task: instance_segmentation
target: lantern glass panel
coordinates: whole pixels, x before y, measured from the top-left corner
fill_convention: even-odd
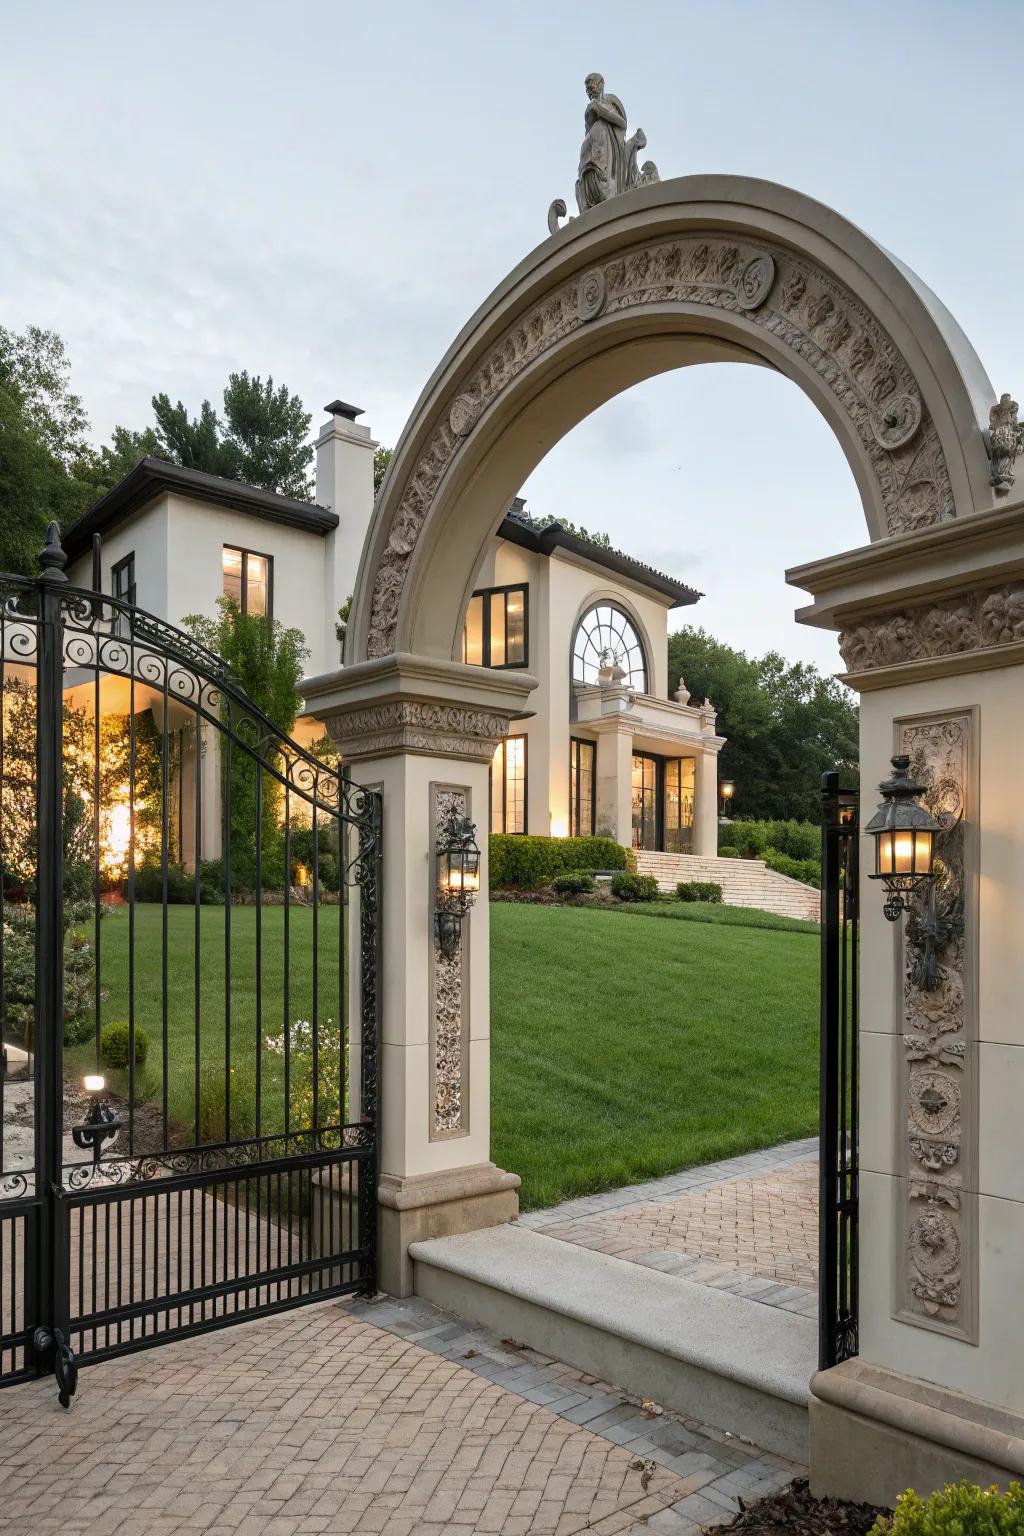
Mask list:
[[[889,831],[883,831],[876,836],[876,870],[878,874],[884,876],[891,875],[894,871],[893,833]]]
[[[930,874],[932,869],[933,835],[930,831],[919,830],[915,837],[915,873]]]
[[[905,829],[898,829],[893,834],[893,863],[892,872],[898,874],[913,874],[914,842],[914,836],[912,831]]]

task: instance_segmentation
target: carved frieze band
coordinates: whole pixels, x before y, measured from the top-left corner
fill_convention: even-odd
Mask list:
[[[879,615],[839,635],[839,647],[848,670],[854,673],[907,662],[974,651],[1024,641],[1024,582],[1015,582],[977,590],[928,605]]]
[[[466,706],[419,700],[397,700],[337,714],[327,721],[328,731],[341,750],[346,761],[387,756],[402,752],[414,752],[490,762],[497,744],[507,733],[509,720],[506,716]]]
[[[916,894],[907,920],[904,958],[901,1099],[904,1109],[901,1137],[900,1218],[904,1241],[897,1283],[899,1316],[962,1337],[973,1337],[978,1258],[974,1208],[970,1200],[976,1166],[975,1053],[968,1048],[976,1038],[974,990],[970,973],[972,894],[977,875],[966,838],[973,795],[972,714],[960,714],[901,722],[898,749],[910,755],[912,778],[929,786],[924,800],[942,828],[936,839],[936,879],[933,890]]]
[[[445,955],[435,933],[431,941],[430,1015],[430,1140],[452,1138],[468,1134],[468,1012],[466,994],[468,979],[468,956],[465,952],[465,941],[468,931],[466,918],[451,956]],[[432,801],[431,814],[432,848],[450,824],[452,813],[463,816],[469,815],[468,791],[434,783],[430,790]]]
[[[481,417],[527,366],[570,334],[601,317],[638,306],[690,304],[738,314],[771,334],[825,384],[851,423],[873,469],[890,534],[950,520],[955,514],[951,481],[937,433],[910,367],[879,322],[835,276],[787,248],[729,240],[711,232],[668,241],[646,243],[577,275],[526,313],[456,386],[406,484],[374,579],[368,648],[371,658],[393,651],[399,606],[412,554],[439,487]]]

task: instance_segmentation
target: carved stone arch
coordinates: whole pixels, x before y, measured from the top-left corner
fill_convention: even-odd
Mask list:
[[[817,203],[773,184],[728,177],[697,177],[645,187],[592,211],[541,245],[496,289],[459,336],[424,391],[402,436],[379,496],[357,587],[348,660],[408,651],[451,658],[480,552],[501,521],[502,511],[539,459],[578,421],[631,384],[666,370],[703,361],[740,360],[770,366],[792,378],[814,400],[836,433],[859,486],[871,540],[901,536],[994,505],[983,427],[994,393],[976,356],[949,315],[919,280],[860,231]]]

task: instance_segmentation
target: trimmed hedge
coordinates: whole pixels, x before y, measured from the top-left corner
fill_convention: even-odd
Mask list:
[[[821,882],[821,860],[812,858],[802,859],[795,859],[772,848],[767,848],[761,856],[767,868],[813,887],[820,888]]]
[[[791,820],[738,820],[720,827],[719,835],[720,851],[728,847],[735,848],[740,857],[761,858],[769,848],[797,860],[821,858],[821,829],[816,823]]]
[[[593,893],[596,889],[596,883],[592,875],[584,871],[575,871],[556,876],[551,883],[552,889],[559,895],[577,895]]]
[[[723,898],[723,888],[718,882],[704,881],[690,881],[677,883],[676,890],[676,898],[682,902],[703,902],[718,905],[722,904]]]
[[[100,1035],[100,1055],[105,1064],[114,1069],[127,1069],[130,1062],[132,1031],[128,1021],[117,1021],[103,1026]],[[136,1066],[143,1066],[148,1054],[148,1036],[142,1026],[136,1024],[134,1028],[134,1057]]]
[[[1024,1531],[1024,1487],[1013,1481],[1005,1494],[994,1485],[985,1491],[963,1479],[959,1484],[951,1484],[923,1499],[911,1489],[899,1495],[893,1516],[879,1515],[868,1536],[1015,1536]]]
[[[611,895],[624,902],[646,902],[657,901],[659,894],[658,883],[656,877],[629,873],[613,875],[610,884]]]
[[[489,881],[491,889],[513,889],[536,890],[549,883],[557,876],[575,870],[628,870],[635,867],[635,855],[610,838],[596,837],[573,837],[561,838],[493,833],[489,839]]]

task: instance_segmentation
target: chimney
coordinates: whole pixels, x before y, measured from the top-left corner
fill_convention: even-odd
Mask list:
[[[332,658],[339,654],[334,629],[338,610],[353,593],[360,561],[373,510],[374,496],[373,471],[374,453],[378,445],[368,427],[359,423],[362,410],[339,399],[324,406],[329,419],[322,427],[316,441],[316,501],[332,510],[339,517],[339,527],[327,537],[326,646]]]

